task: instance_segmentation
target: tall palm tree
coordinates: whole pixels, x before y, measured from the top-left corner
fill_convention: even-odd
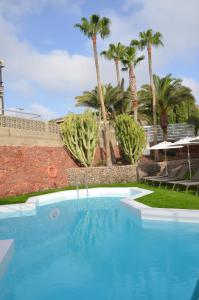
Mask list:
[[[101,52],[101,56],[102,54],[106,59],[110,60],[114,60],[116,69],[116,73],[118,86],[120,86],[121,82],[120,75],[119,67],[119,63],[123,57],[124,55],[125,50],[125,46],[123,45],[120,42],[116,44],[109,44],[109,46],[108,50],[104,51]]]
[[[105,108],[103,96],[101,84],[100,74],[98,58],[97,45],[97,36],[99,36],[103,39],[109,36],[110,34],[110,19],[103,17],[102,18],[98,15],[93,14],[95,15],[91,15],[89,19],[83,18],[81,20],[81,24],[75,24],[75,27],[79,28],[83,33],[85,35],[90,39],[92,40],[93,50],[95,63],[97,80],[98,86],[99,96],[102,114],[104,124],[105,134],[106,159],[106,162],[107,166],[111,166],[112,164],[110,148],[110,140],[109,125],[107,121],[106,110]]]
[[[170,74],[162,78],[156,75],[153,76],[154,85],[155,87],[157,106],[157,114],[159,117],[159,122],[163,131],[163,136],[164,140],[167,140],[168,116],[169,112],[173,110],[175,106],[183,102],[193,101],[194,97],[191,90],[187,87],[182,85],[182,80],[174,78]],[[142,113],[144,113],[150,117],[151,113],[151,102],[153,97],[151,87],[150,85],[143,85],[138,93],[138,96],[140,105],[140,109]]]
[[[162,34],[159,32],[154,33],[152,29],[148,29],[148,30],[144,32],[140,32],[139,37],[140,37],[140,41],[133,40],[131,43],[132,45],[136,45],[142,49],[147,48],[148,56],[148,64],[149,70],[150,84],[152,92],[152,103],[153,111],[152,109],[153,115],[153,119],[154,139],[154,144],[157,144],[157,124],[156,105],[155,91],[153,79],[152,62],[152,46],[157,47],[161,45],[163,46],[162,38]]]
[[[144,56],[142,56],[138,57],[136,48],[132,46],[129,46],[125,48],[125,52],[124,57],[122,61],[123,66],[122,70],[125,71],[129,71],[129,84],[131,93],[132,109],[132,110],[134,114],[134,119],[136,123],[137,121],[137,113],[138,107],[137,94],[136,79],[135,72],[135,68],[138,64],[138,63],[144,59]]]
[[[123,85],[123,83],[121,87],[112,87],[111,84],[107,84],[109,85],[102,86],[102,89],[104,100],[106,111],[107,111],[108,119],[114,119],[116,114],[129,113],[130,109],[130,103],[131,97],[129,89],[125,90],[124,91]],[[75,106],[82,106],[95,109],[96,110],[101,111],[101,107],[100,102],[98,88],[96,87],[95,89],[91,91],[86,91],[82,93],[84,94],[75,98],[77,102]]]

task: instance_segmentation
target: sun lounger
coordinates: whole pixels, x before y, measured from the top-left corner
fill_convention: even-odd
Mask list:
[[[156,183],[154,182],[158,182],[160,187],[162,183],[165,183],[177,180],[183,180],[183,179],[187,173],[188,171],[188,167],[186,166],[179,166],[175,168],[171,171],[171,172],[169,176],[164,177],[160,178],[155,178],[150,180],[150,181]]]
[[[198,186],[199,184],[199,168],[193,176],[191,180],[178,180],[180,181],[176,180],[167,182],[170,184],[173,184],[173,188],[174,190],[177,185],[177,190],[179,190],[179,186],[186,186],[186,191],[188,191],[189,187],[191,187]]]
[[[168,171],[167,176],[166,174],[161,176],[162,175],[148,177],[147,180],[150,181],[156,181],[160,179],[173,178],[174,178],[182,167],[180,166],[176,166],[178,167],[173,168]]]
[[[145,182],[151,179],[157,178],[161,178],[167,176],[168,176],[168,174],[166,168],[167,167],[163,168],[163,169],[160,173],[159,175],[149,176],[142,177],[141,180]]]

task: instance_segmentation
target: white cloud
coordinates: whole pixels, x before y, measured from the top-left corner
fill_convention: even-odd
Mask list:
[[[78,53],[72,55],[66,50],[55,49],[47,53],[42,53],[31,45],[29,41],[21,40],[18,36],[16,27],[5,18],[9,8],[9,13],[18,17],[23,14],[34,13],[38,13],[49,5],[59,7],[67,7],[74,8],[84,0],[77,1],[65,0],[9,0],[0,0],[0,10],[4,13],[0,17],[0,38],[3,43],[0,43],[0,49],[1,57],[4,58],[6,66],[4,70],[7,87],[21,94],[30,95],[33,83],[41,89],[43,93],[62,94],[65,99],[69,95],[76,95],[85,90],[93,88],[96,84],[96,77],[92,51],[90,56],[79,55]],[[166,66],[174,61],[180,61],[183,65],[188,67],[190,62],[195,59],[196,55],[199,51],[199,44],[198,33],[199,21],[198,17],[199,5],[198,0],[192,0],[188,1],[182,0],[169,0],[165,1],[155,0],[125,0],[122,5],[124,10],[128,10],[128,15],[124,15],[110,11],[108,14],[112,21],[112,34],[109,40],[99,41],[99,50],[106,49],[109,42],[120,42],[128,44],[130,40],[137,37],[139,32],[148,28],[152,28],[163,33],[165,47],[154,50],[153,60],[154,66],[154,71],[163,75]],[[100,64],[102,76],[102,82],[116,82],[114,64],[100,59]],[[147,59],[136,69],[138,86],[148,81],[148,69]],[[198,83],[192,78],[187,78],[189,85],[194,91],[195,95],[198,95]],[[137,4],[141,4],[135,11],[134,8]],[[122,74],[127,78],[127,75]]]
[[[109,13],[112,20],[112,30],[114,39],[124,41],[137,37],[138,33],[149,28],[162,32],[164,39],[165,47],[162,53],[162,60],[167,61],[165,60],[186,57],[186,61],[190,58],[190,54],[196,50],[199,50],[198,28],[199,24],[198,14],[199,8],[199,0],[193,0],[188,1],[184,0],[169,0],[165,1],[155,0],[142,0],[140,9],[135,12],[133,7],[137,1],[133,0],[126,0],[123,5],[128,5],[130,7],[128,11],[128,16],[120,15],[113,13]],[[187,50],[190,53],[187,55]]]
[[[43,105],[37,103],[33,103],[30,105],[30,109],[31,113],[35,113],[36,114],[41,115],[41,119],[46,120],[52,119],[57,117],[57,115],[51,110]]]
[[[66,12],[72,11],[75,12],[79,12],[80,10],[80,6],[83,1],[84,0],[77,0],[73,1],[69,0],[1,0],[0,3],[0,10],[2,14],[15,16],[19,16],[27,14],[39,13],[44,9],[48,7],[59,8],[60,8]]]
[[[128,12],[125,15],[110,11],[109,16],[112,21],[112,33],[110,38],[111,42],[115,42],[119,41],[127,45],[131,39],[138,38],[139,32],[151,28],[155,31],[160,31],[163,35],[163,41],[165,46],[157,49],[153,49],[153,72],[161,75],[165,75],[168,73],[176,73],[176,69],[172,68],[173,65],[180,64],[187,69],[198,59],[199,49],[198,29],[199,25],[198,10],[199,12],[199,0],[193,0],[188,1],[184,0],[169,0],[165,1],[155,0],[127,0],[123,2],[123,9]],[[148,76],[147,54],[145,53],[146,58],[137,69],[137,78],[138,86],[149,81]],[[102,48],[104,48],[106,41],[101,43]]]
[[[0,44],[0,52],[5,62],[5,67],[4,71],[7,79],[10,79],[16,81],[11,87],[23,90],[23,88],[27,90],[28,85],[28,81],[34,82],[46,90],[54,92],[65,92],[81,90],[92,88],[96,85],[96,79],[94,61],[92,56],[85,56],[77,54],[71,55],[66,51],[57,49],[44,54],[35,49],[26,41],[19,40],[12,27],[0,16],[0,39],[5,42]],[[112,71],[113,65],[106,61],[103,64],[103,78],[105,82],[110,81],[112,77]]]
[[[10,88],[15,92],[22,95],[28,97],[26,96],[30,96],[34,95],[34,92],[30,84],[24,79],[20,79],[15,81],[10,84]]]

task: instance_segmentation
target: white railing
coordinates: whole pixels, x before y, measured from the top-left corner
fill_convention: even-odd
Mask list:
[[[178,140],[178,139],[186,137],[186,136],[193,137],[195,136],[195,129],[193,125],[191,125],[184,123],[181,123],[177,124],[172,124],[168,125],[168,140]],[[153,126],[144,126],[145,131],[147,135],[148,141],[148,142],[152,142],[153,140]],[[163,139],[163,133],[161,128],[158,124],[157,129],[158,127],[158,141],[162,141]]]

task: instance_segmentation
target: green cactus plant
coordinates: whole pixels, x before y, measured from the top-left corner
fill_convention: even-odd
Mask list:
[[[96,115],[93,112],[87,111],[82,114],[74,114],[72,113],[66,116],[62,125],[61,126],[61,134],[63,142],[66,147],[74,158],[82,165],[86,167],[90,166],[93,161],[98,140],[99,130],[99,126]]]
[[[132,164],[137,162],[141,156],[146,146],[146,135],[144,129],[139,124],[135,123],[135,122],[130,115],[122,114],[118,116],[117,115],[115,122],[115,127],[116,137],[127,161],[131,163]]]

